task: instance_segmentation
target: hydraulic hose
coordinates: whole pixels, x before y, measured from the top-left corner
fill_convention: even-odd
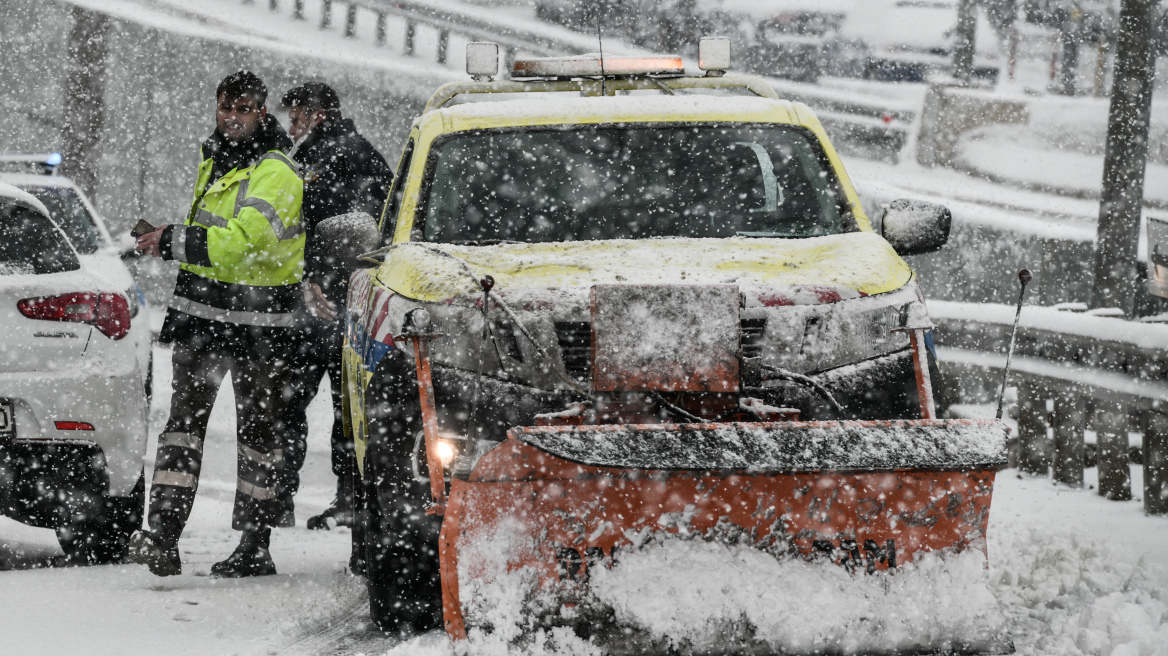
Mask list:
[[[827,388],[820,382],[809,376],[769,365],[761,364],[761,368],[773,375],[764,379],[767,380],[785,380],[806,386],[815,390],[829,402],[841,417],[846,416],[845,408],[838,402]]]
[[[684,419],[688,420],[692,423],[707,423],[719,421],[721,418],[711,420],[702,418],[692,414],[680,407],[668,401],[659,392],[651,392],[651,395],[670,412]]]

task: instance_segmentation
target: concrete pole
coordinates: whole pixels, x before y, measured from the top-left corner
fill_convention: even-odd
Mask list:
[[[321,14],[320,29],[324,30],[327,29],[331,29],[332,25],[332,0],[322,0],[321,9]]]
[[[417,26],[415,21],[407,19],[406,24],[403,46],[403,55],[411,57],[415,55],[415,45]]]
[[[954,37],[954,45],[952,66],[954,79],[962,85],[966,85],[970,82],[973,71],[973,60],[975,48],[976,26],[977,13],[975,0],[959,0],[957,27]]]
[[[1143,452],[1144,464],[1144,509],[1147,514],[1168,514],[1168,416],[1150,409],[1145,413],[1143,422],[1144,438]]]
[[[357,10],[358,8],[356,4],[350,3],[346,10],[346,15],[344,31],[344,36],[347,38],[352,38],[356,36]]]
[[[1128,500],[1132,499],[1131,488],[1130,463],[1128,436],[1128,419],[1127,410],[1122,404],[1100,401],[1097,405],[1094,415],[1097,439],[1097,457],[1099,484],[1098,494],[1112,500]]]
[[[73,21],[67,44],[67,72],[64,92],[63,119],[62,173],[73,179],[88,196],[92,197],[97,183],[97,164],[101,134],[104,124],[104,96],[110,20],[107,15],[77,7],[71,9]]]
[[[1046,413],[1046,397],[1035,384],[1023,382],[1018,385],[1018,428],[1019,450],[1018,465],[1021,470],[1037,475],[1047,476],[1049,467],[1048,455]]]
[[[1119,307],[1129,316],[1133,313],[1137,294],[1141,293],[1138,285],[1136,256],[1147,151],[1147,141],[1155,57],[1152,45],[1152,21],[1157,0],[1122,0],[1108,126],[1094,266],[1094,285],[1091,300],[1092,308]]]
[[[1055,481],[1075,487],[1082,487],[1084,479],[1084,428],[1086,415],[1082,397],[1071,390],[1064,390],[1059,392],[1055,400],[1054,415],[1054,437],[1055,455],[1053,465],[1053,477]]]

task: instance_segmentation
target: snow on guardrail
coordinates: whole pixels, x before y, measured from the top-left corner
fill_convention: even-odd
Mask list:
[[[1142,462],[1144,470],[1144,509],[1148,514],[1168,514],[1168,323],[1139,322],[1051,307],[1026,307],[1022,311],[1010,380],[1017,389],[1018,438],[1010,457],[1023,469],[1043,476],[1050,470],[1056,482],[1083,487],[1085,466],[1098,466],[1100,494],[1114,500],[1132,499],[1130,461]],[[994,400],[1005,364],[1014,308],[1006,305],[944,302],[930,302],[939,365],[950,400],[975,401]],[[1093,456],[1088,457],[1086,430],[1094,429],[1096,446]],[[1142,433],[1142,445],[1133,452],[1129,431]]]
[[[1026,306],[1021,314],[1012,378],[1029,379],[1047,386],[1073,387],[1086,397],[1114,401],[1149,410],[1168,410],[1168,323],[1138,322],[1050,307]],[[936,337],[939,362],[1001,371],[1005,364],[1005,354],[1015,310],[1009,305],[929,301],[930,315],[937,324]]]

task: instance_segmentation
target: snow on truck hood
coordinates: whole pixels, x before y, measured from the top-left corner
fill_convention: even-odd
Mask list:
[[[758,238],[692,239],[678,238],[474,246],[404,243],[391,250],[376,275],[383,285],[402,296],[423,302],[442,302],[479,292],[466,267],[476,276],[491,275],[495,280],[495,292],[520,299],[532,292],[553,291],[574,301],[583,301],[592,284],[700,284],[737,283],[746,295],[747,305],[785,305],[821,303],[888,292],[901,288],[911,280],[912,271],[883,238],[865,231],[801,239],[762,239]]]

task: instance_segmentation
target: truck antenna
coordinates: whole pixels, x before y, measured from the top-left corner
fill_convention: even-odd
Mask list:
[[[1016,336],[1018,328],[1021,310],[1023,306],[1024,297],[1027,284],[1032,280],[1032,273],[1026,268],[1020,270],[1018,276],[1021,286],[1015,317],[1007,352],[1006,364],[1004,369],[1001,387],[997,403],[997,408],[995,418],[999,420],[1003,417],[1003,405],[1006,386],[1015,345]]]
[[[597,30],[599,49],[599,54],[601,74],[602,90],[602,96],[607,96],[606,90],[605,68],[602,37],[601,20],[603,9],[603,4],[605,0],[597,0]]]

